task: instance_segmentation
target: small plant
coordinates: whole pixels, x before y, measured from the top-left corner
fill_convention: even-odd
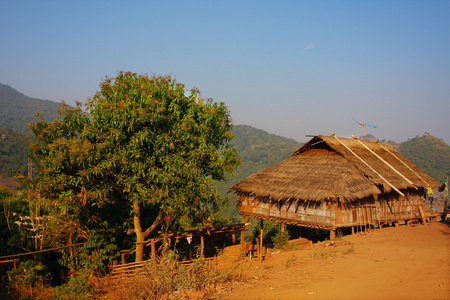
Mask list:
[[[70,277],[69,281],[62,285],[55,288],[52,297],[54,299],[62,300],[79,299],[90,299],[93,291],[93,287],[90,282],[86,273],[81,273],[77,275]]]
[[[89,233],[87,242],[81,247],[72,249],[72,253],[70,250],[62,250],[62,257],[59,262],[64,266],[74,271],[82,271],[91,275],[94,274],[102,274],[106,272],[106,266],[108,262],[117,258],[117,247],[115,244],[115,239],[111,233],[105,231],[91,230]]]
[[[352,243],[352,247],[348,249],[343,253],[346,254],[350,254],[354,252],[355,251],[354,246]]]
[[[274,244],[274,249],[282,249],[286,247],[290,238],[289,232],[285,231],[284,232],[280,232],[275,235],[272,239],[272,240]]]
[[[28,260],[20,264],[18,268],[7,272],[8,285],[10,292],[19,298],[33,298],[33,288],[43,288],[46,283],[51,279],[50,274],[47,269],[46,266],[39,262],[32,260]],[[29,295],[25,294],[29,293]]]
[[[295,255],[291,255],[293,256],[287,260],[285,264],[285,268],[287,269],[292,263],[296,261],[296,259]]]

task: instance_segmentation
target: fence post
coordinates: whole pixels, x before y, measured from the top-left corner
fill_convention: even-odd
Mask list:
[[[155,244],[155,240],[153,239],[151,239],[151,259],[155,259],[156,255]]]

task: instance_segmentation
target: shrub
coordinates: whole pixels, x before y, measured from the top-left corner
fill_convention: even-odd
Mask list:
[[[104,231],[90,230],[87,242],[81,247],[75,248],[72,250],[72,254],[67,250],[62,251],[62,257],[60,260],[61,265],[67,267],[73,271],[81,271],[91,275],[100,273],[105,275],[108,262],[117,258],[117,247],[115,244],[115,239],[111,233]]]
[[[81,300],[86,299],[90,299],[93,291],[93,287],[86,273],[80,273],[75,276],[70,277],[69,281],[62,285],[55,288],[52,297],[53,299],[64,300],[79,299]]]
[[[289,233],[286,231],[282,232],[278,232],[272,239],[273,244],[275,249],[281,249],[285,248],[288,244],[290,237]]]
[[[7,279],[9,292],[16,298],[33,298],[33,288],[43,288],[45,284],[47,284],[51,278],[46,266],[39,262],[32,260],[27,260],[22,263],[15,269],[8,271],[6,275]]]

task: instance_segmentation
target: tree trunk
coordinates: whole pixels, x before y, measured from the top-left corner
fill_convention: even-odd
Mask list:
[[[135,262],[139,262],[143,260],[143,253],[144,247],[143,243],[145,238],[142,229],[140,221],[139,204],[136,200],[133,203],[134,217],[133,215],[134,229],[136,236],[136,253]]]
[[[139,262],[143,260],[144,244],[145,239],[160,223],[162,219],[163,214],[163,210],[160,210],[156,219],[150,227],[143,232],[142,229],[140,219],[140,210],[138,201],[134,201],[133,204],[134,215],[133,216],[134,227],[134,231],[136,235],[136,257],[135,262]]]

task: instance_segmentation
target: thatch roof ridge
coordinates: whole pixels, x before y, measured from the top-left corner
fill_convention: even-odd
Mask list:
[[[382,193],[388,193],[394,190],[401,194],[400,190],[421,187],[436,187],[440,184],[421,170],[391,147],[373,142],[319,135],[315,137],[285,160],[268,168],[251,175],[230,188],[238,194],[245,194],[256,198],[274,201],[324,201],[332,199],[336,199],[341,202],[349,202]]]
[[[318,202],[325,200],[337,199],[344,202],[366,197],[379,193],[379,190],[353,166],[346,161],[342,156],[334,152],[322,149],[312,149],[301,155],[295,156],[291,156],[279,163],[251,175],[237,184],[230,188],[238,193],[252,195],[258,198],[263,198],[275,201],[300,200]]]
[[[387,181],[399,189],[405,189],[413,187],[436,187],[440,186],[438,182],[429,176],[390,146],[381,144],[377,142],[373,142],[355,139],[338,138],[334,136],[319,136],[328,146],[342,155],[363,173],[372,181],[377,184],[383,184],[386,193],[392,190],[386,182]]]

